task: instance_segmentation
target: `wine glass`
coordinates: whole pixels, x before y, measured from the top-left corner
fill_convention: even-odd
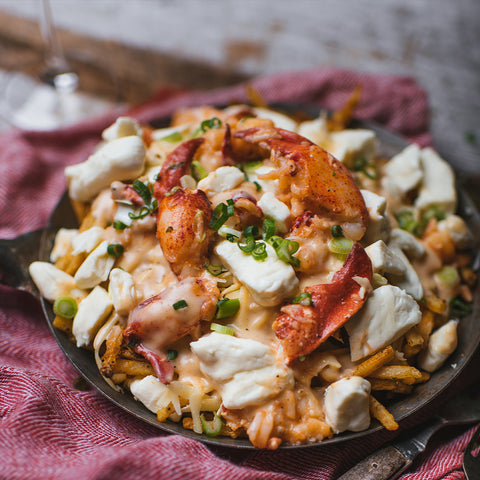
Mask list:
[[[100,98],[81,91],[82,77],[80,72],[71,67],[65,56],[53,19],[50,0],[41,0],[41,8],[39,14],[39,22],[43,45],[44,56],[41,68],[37,75],[32,76],[19,72],[5,72],[0,80],[0,88],[3,93],[0,104],[0,111],[3,121],[14,127],[33,130],[47,130],[67,126],[71,124],[100,114],[119,106],[115,100]],[[112,91],[118,88],[110,74]]]

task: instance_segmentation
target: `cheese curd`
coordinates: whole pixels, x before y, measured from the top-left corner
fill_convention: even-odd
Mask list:
[[[247,436],[256,447],[276,448],[280,443],[299,444],[318,442],[337,434],[367,430],[371,423],[369,405],[377,405],[381,389],[389,390],[395,402],[443,365],[458,346],[458,332],[476,274],[470,269],[472,236],[465,221],[455,213],[457,204],[453,170],[431,149],[410,145],[389,159],[380,158],[376,132],[366,129],[333,129],[325,113],[305,122],[269,109],[238,105],[222,110],[207,106],[176,111],[169,127],[154,130],[124,116],[104,131],[100,145],[85,162],[65,168],[70,198],[88,212],[78,229],[59,229],[48,262],[32,262],[29,271],[42,296],[54,304],[55,327],[63,330],[81,348],[93,349],[93,356],[107,383],[118,391],[129,392],[161,421],[175,421],[198,433]],[[386,372],[408,366],[413,377],[381,378]],[[73,307],[65,313],[55,305],[65,298]]]

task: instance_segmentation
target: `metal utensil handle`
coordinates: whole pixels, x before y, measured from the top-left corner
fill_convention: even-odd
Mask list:
[[[37,230],[19,236],[13,239],[4,239],[0,240],[0,283],[6,285],[24,290],[38,296],[38,292],[34,284],[29,275],[28,270],[29,264],[38,259],[38,249],[41,238],[44,232],[43,230]]]

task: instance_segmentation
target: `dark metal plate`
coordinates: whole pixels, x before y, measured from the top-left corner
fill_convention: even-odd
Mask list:
[[[112,402],[139,419],[167,432],[183,435],[212,445],[248,449],[255,449],[247,439],[220,437],[210,438],[185,429],[179,424],[168,421],[162,423],[157,421],[156,416],[133,398],[129,393],[121,394],[110,387],[102,378],[97,368],[92,352],[78,348],[69,340],[65,334],[52,326],[54,315],[50,303],[41,298],[42,305],[48,324],[59,345],[71,363],[85,379]],[[389,409],[398,421],[404,420],[428,404],[452,383],[469,361],[480,342],[480,285],[477,285],[474,296],[473,313],[460,322],[458,333],[459,337],[458,348],[441,369],[434,373],[427,383],[417,386],[413,393],[388,405]],[[39,254],[39,260],[48,261],[56,231],[61,227],[74,228],[78,225],[67,194],[65,193],[52,214],[48,225],[42,237]],[[390,157],[408,145],[407,141],[369,122],[355,121],[352,128],[368,128],[375,131],[380,143],[380,153]],[[480,239],[480,216],[473,203],[459,188],[459,212],[466,220],[476,239]],[[304,448],[314,445],[329,445],[365,436],[383,428],[378,422],[374,421],[369,429],[361,432],[345,432],[315,444],[295,446],[280,446],[285,449]],[[302,110],[313,117],[317,112],[309,107],[303,107],[283,105],[284,110],[295,111]],[[167,120],[160,120],[154,125],[163,126],[167,125]]]

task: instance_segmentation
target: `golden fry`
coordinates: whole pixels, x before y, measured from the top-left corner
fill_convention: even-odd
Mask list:
[[[389,362],[393,360],[394,356],[394,351],[391,345],[389,345],[382,350],[378,352],[360,364],[356,366],[356,367],[351,375],[364,377],[369,376],[373,372],[382,366]]]
[[[422,313],[422,317],[420,323],[416,327],[419,333],[424,339],[424,347],[427,343],[430,335],[434,327],[435,317],[434,313],[430,310],[427,310]]]
[[[86,253],[81,253],[74,255],[72,253],[72,248],[68,253],[61,257],[55,262],[55,266],[61,270],[69,274],[70,275],[74,275],[75,273],[86,258]]]
[[[113,373],[113,369],[120,355],[123,338],[122,333],[122,329],[119,325],[115,325],[112,329],[106,340],[106,350],[102,358],[102,365],[100,371],[104,376],[108,378],[112,377]]]
[[[72,335],[72,330],[73,320],[71,319],[67,319],[57,316],[55,316],[54,320],[52,323],[54,327],[64,332],[68,335]]]
[[[398,429],[398,424],[395,420],[392,414],[387,410],[385,406],[380,403],[380,402],[370,395],[369,400],[369,404],[371,415],[379,421],[386,429],[391,431]]]
[[[412,386],[397,380],[389,379],[378,379],[369,377],[369,379],[371,386],[372,391],[390,391],[396,393],[407,394],[411,392]]]
[[[96,225],[96,220],[94,216],[91,212],[88,212],[83,219],[80,225],[79,230],[81,232],[87,230],[92,227]]]
[[[148,363],[143,361],[131,360],[120,358],[114,364],[113,373],[124,373],[130,376],[140,376],[155,375],[154,370],[152,366]]]
[[[447,307],[447,302],[444,300],[436,296],[436,295],[431,294],[425,296],[425,300],[427,308],[434,313],[442,314],[446,311]]]
[[[382,366],[370,375],[371,378],[391,380],[398,380],[409,385],[418,382],[422,377],[422,373],[416,368],[411,366],[397,365]]]
[[[171,414],[175,411],[171,402],[168,406],[160,408],[157,412],[157,420],[161,422],[162,422],[166,421]]]
[[[344,130],[352,118],[355,110],[360,100],[361,94],[362,89],[360,85],[357,85],[352,93],[343,106],[338,110],[333,113],[327,124],[330,131],[339,131]]]

